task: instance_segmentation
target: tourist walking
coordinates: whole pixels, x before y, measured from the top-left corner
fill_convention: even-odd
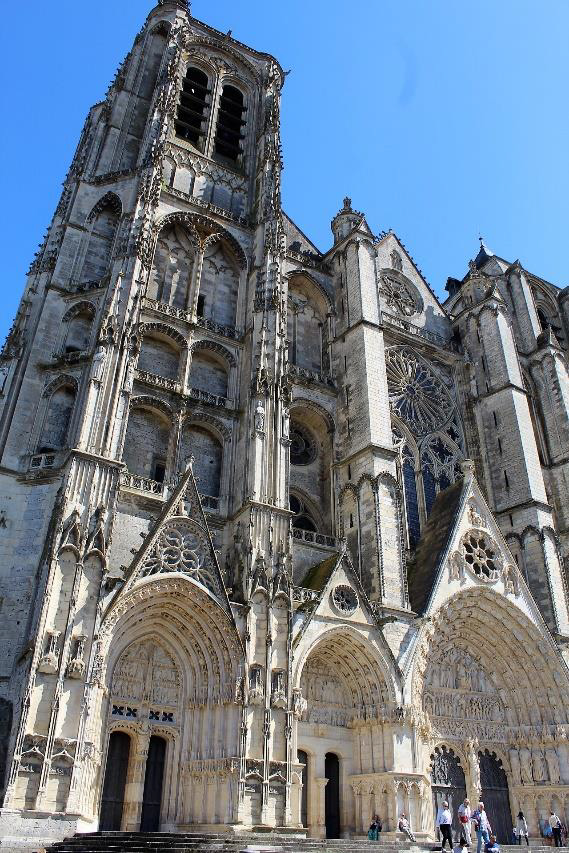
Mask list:
[[[471,819],[476,829],[477,841],[477,853],[481,853],[482,843],[486,844],[489,842],[490,838],[491,827],[485,810],[484,803],[480,801],[476,810],[472,814]]]
[[[529,839],[528,826],[523,812],[519,811],[517,818],[515,831],[516,829],[517,842],[520,846],[522,842],[522,837],[525,837],[526,843],[529,848]]]
[[[408,821],[404,813],[401,813],[398,824],[399,831],[403,832],[407,837],[410,841],[415,842],[416,838],[412,832]]]
[[[452,851],[453,847],[451,827],[452,823],[452,815],[450,811],[448,802],[445,800],[439,808],[436,821],[436,825],[440,830],[442,840],[441,849],[445,850],[445,844],[448,840],[449,846],[449,850]]]
[[[461,831],[464,836],[466,845],[470,847],[472,842],[471,839],[471,820],[472,812],[469,799],[465,798],[458,808],[458,815]]]
[[[374,815],[371,822],[368,832],[368,840],[380,841],[380,834],[382,830],[382,823],[379,815]]]
[[[557,815],[552,811],[549,818],[549,824],[551,828],[554,840],[555,846],[560,847],[562,846],[561,829],[562,826],[561,821]]]

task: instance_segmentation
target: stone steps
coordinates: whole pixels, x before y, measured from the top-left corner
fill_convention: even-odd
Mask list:
[[[239,834],[215,833],[156,833],[100,832],[76,835],[54,844],[47,848],[48,853],[116,853],[220,853],[239,853],[247,848],[254,848],[261,853],[276,851],[280,853],[360,853],[374,849],[381,853],[423,853],[441,849],[436,843],[422,843],[412,844],[407,841],[398,842],[391,837],[375,842],[363,837],[336,839],[315,839],[296,834],[285,834],[271,831]],[[536,844],[523,848],[525,853],[550,853],[551,847],[536,839]],[[501,845],[501,853],[521,853],[521,848],[516,845]]]

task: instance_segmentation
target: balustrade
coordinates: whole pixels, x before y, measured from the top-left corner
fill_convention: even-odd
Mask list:
[[[298,528],[293,528],[293,538],[303,542],[329,548],[339,548],[339,540],[332,536],[313,531],[310,531]]]

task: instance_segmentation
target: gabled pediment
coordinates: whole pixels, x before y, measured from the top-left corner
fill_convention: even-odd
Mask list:
[[[190,464],[166,504],[161,514],[145,538],[124,577],[124,583],[111,602],[112,607],[141,580],[165,574],[181,574],[204,587],[230,615],[231,609],[207,521]]]
[[[504,596],[518,607],[538,626],[545,627],[541,614],[513,557],[472,471],[467,471],[465,478],[438,495],[429,518],[409,567],[409,591],[412,608],[421,616],[428,617],[459,592],[474,588],[488,589]]]
[[[295,611],[293,635],[293,645],[297,644],[309,625],[316,621],[351,625],[355,627],[373,629],[380,634],[382,643],[394,664],[395,660],[381,632],[383,621],[368,598],[357,574],[348,551],[344,550],[311,568],[305,576],[296,592],[298,597],[303,594],[304,600]]]

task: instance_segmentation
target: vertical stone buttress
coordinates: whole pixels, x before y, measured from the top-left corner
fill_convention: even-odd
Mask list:
[[[340,498],[340,529],[347,540],[358,572],[368,596],[386,608],[406,608],[408,604],[406,588],[400,500],[396,477],[396,454],[392,445],[390,412],[376,268],[376,249],[363,216],[352,210],[350,200],[346,199],[343,208],[331,223],[336,243],[329,256],[335,279],[337,321],[333,352],[335,368],[341,390],[337,413],[336,480]]]
[[[463,300],[466,307],[456,320],[463,342],[474,360],[475,413],[482,450],[484,475],[491,504],[504,534],[519,532],[522,538],[522,570],[551,630],[555,633],[565,634],[569,628],[567,593],[551,508],[548,499],[526,392],[524,384],[509,311],[496,283],[478,272],[472,264],[470,276],[462,286]],[[535,328],[530,314],[520,309],[517,313],[518,323],[527,333]],[[542,346],[532,358],[543,361]]]

